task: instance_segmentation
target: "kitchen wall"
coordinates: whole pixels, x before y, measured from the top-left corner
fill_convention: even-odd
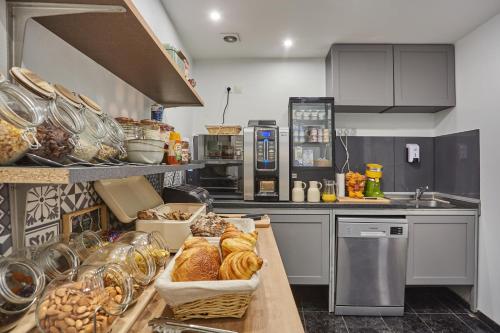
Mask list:
[[[455,44],[457,105],[454,109],[436,114],[436,133],[439,135],[475,129],[480,129],[481,134],[480,145],[480,172],[482,176],[480,180],[481,212],[479,231],[479,288],[478,309],[497,322],[500,322],[500,260],[500,243],[498,239],[500,232],[500,206],[498,202],[498,190],[500,186],[500,177],[498,177],[498,168],[500,164],[500,155],[498,151],[500,115],[500,96],[499,92],[500,80],[500,16],[499,14],[464,37]]]
[[[241,87],[241,93],[231,93],[229,106],[226,112],[226,124],[233,124],[246,125],[249,119],[276,119],[280,125],[287,125],[288,117],[288,98],[292,96],[325,96],[325,76],[324,59],[314,58],[286,59],[223,59],[213,60],[195,59],[194,76],[198,83],[197,88],[206,103],[203,111],[196,114],[194,122],[194,133],[205,133],[205,124],[220,124],[222,120],[222,114],[226,100],[226,86]],[[336,128],[355,128],[355,135],[372,136],[434,136],[434,114],[399,115],[395,114],[336,114]]]

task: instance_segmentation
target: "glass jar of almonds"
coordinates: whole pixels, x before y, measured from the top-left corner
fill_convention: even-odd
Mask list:
[[[130,303],[132,292],[132,285],[130,276],[117,264],[106,264],[102,266],[81,266],[77,274],[67,278],[56,279],[49,283],[44,294],[37,304],[35,316],[38,327],[44,333],[66,333],[87,332],[106,333],[110,331],[112,324],[119,314],[124,312]],[[113,279],[114,285],[106,287],[105,279]]]

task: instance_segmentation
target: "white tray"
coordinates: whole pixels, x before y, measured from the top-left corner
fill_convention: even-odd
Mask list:
[[[206,212],[206,205],[198,203],[169,203],[160,206],[159,210],[165,211],[164,207],[174,210],[178,210],[193,214],[190,219],[185,221],[169,220],[164,219],[160,220],[136,220],[136,230],[148,232],[157,231],[165,238],[168,247],[171,252],[175,252],[180,248],[187,237],[191,234],[190,225]]]

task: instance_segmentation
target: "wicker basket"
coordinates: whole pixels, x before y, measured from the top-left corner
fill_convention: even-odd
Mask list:
[[[175,319],[184,321],[185,320],[198,318],[205,319],[230,317],[235,318],[242,318],[246,311],[250,303],[252,295],[250,292],[245,294],[227,294],[209,298],[194,301],[173,307],[171,307]]]
[[[165,270],[157,279],[155,283],[156,290],[159,294],[166,302],[177,320],[186,320],[196,318],[206,319],[215,318],[242,318],[250,304],[253,293],[257,290],[260,278],[260,272],[255,273],[250,280],[228,280],[177,282],[171,281],[171,273],[177,257],[183,252],[181,248],[167,266]],[[218,245],[220,238],[206,238],[212,245]]]
[[[207,125],[205,126],[210,135],[238,135],[241,131],[242,127],[238,125]]]

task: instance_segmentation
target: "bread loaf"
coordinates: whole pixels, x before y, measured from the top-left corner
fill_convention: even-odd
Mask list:
[[[247,280],[251,278],[253,274],[259,270],[262,266],[263,262],[262,258],[258,257],[255,252],[251,251],[242,251],[240,252],[234,252],[229,254],[223,261],[219,271],[219,279],[224,280],[233,280],[242,279]]]
[[[200,281],[217,280],[219,269],[221,263],[219,251],[217,247],[213,245],[202,245],[198,243],[195,247],[184,248],[183,251],[176,259],[173,270],[171,275],[172,281],[176,282],[187,281]]]

